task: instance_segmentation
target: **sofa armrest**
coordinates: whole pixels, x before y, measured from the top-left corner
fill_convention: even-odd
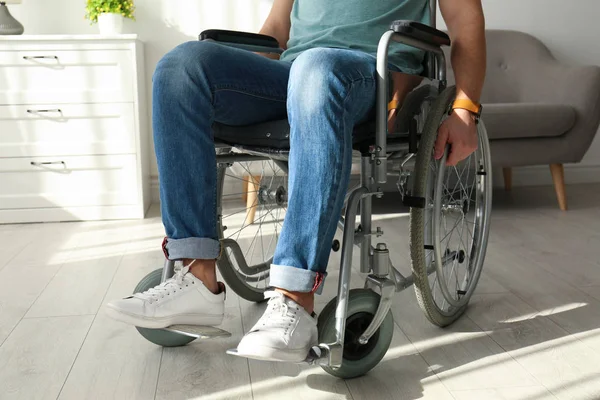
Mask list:
[[[600,126],[600,66],[568,66],[552,60],[538,64],[535,73],[535,78],[531,77],[524,82],[523,100],[530,102],[560,104],[572,106],[576,113],[576,121],[574,126],[565,136],[565,144],[570,147],[569,151],[575,155],[575,159],[581,160],[589,148]]]

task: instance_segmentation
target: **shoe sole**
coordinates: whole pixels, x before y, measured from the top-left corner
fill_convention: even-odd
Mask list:
[[[105,308],[105,313],[112,319],[142,328],[155,329],[163,329],[173,325],[185,325],[208,326],[217,326],[221,324],[223,320],[223,316],[191,314],[185,314],[168,317],[156,318],[151,318],[132,314],[107,306]]]
[[[300,363],[306,360],[312,346],[310,346],[306,349],[294,350],[287,350],[283,351],[277,348],[272,348],[264,346],[253,346],[252,352],[244,352],[239,350],[239,347],[235,353],[228,353],[241,357],[264,361],[290,362],[295,363]]]

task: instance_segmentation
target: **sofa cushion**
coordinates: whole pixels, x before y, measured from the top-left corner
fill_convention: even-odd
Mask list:
[[[484,104],[482,117],[486,127],[490,140],[503,139],[556,137],[565,134],[574,126],[576,119],[576,112],[572,107],[565,105],[521,103],[503,103],[499,104]]]

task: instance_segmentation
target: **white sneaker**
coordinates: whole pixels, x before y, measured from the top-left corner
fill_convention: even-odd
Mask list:
[[[295,362],[301,362],[305,360],[311,348],[318,344],[317,322],[305,309],[292,300],[286,297],[281,292],[269,291],[265,293],[265,297],[270,299],[266,311],[255,325],[242,339],[238,346],[236,355],[261,360]]]
[[[224,309],[225,291],[223,290],[218,294],[214,294],[205,287],[203,283],[190,272],[188,267],[176,268],[175,275],[159,285],[144,292],[134,294],[123,299],[110,302],[106,306],[106,313],[111,317],[119,321],[145,328],[158,329],[180,324],[187,325],[212,326],[221,325],[224,315]]]

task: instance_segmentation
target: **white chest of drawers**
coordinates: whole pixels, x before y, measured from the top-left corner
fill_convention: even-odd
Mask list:
[[[149,152],[143,46],[134,35],[121,35],[113,37],[89,36],[26,36],[0,38],[0,223],[143,218],[150,202],[149,181]]]

